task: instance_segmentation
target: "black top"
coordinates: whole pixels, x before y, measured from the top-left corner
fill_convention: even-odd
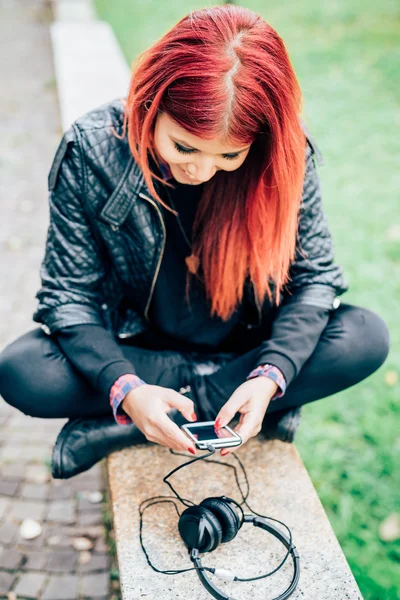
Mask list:
[[[166,243],[149,310],[150,330],[139,334],[140,345],[155,349],[164,349],[205,352],[228,351],[226,341],[235,338],[235,331],[240,331],[240,323],[244,306],[240,306],[226,323],[220,317],[210,317],[210,302],[206,300],[203,284],[196,276],[191,277],[190,294],[190,306],[186,304],[185,294],[186,270],[185,257],[190,255],[191,250],[179,227],[176,216],[160,205],[166,229]],[[288,385],[298,373],[315,348],[319,338],[329,319],[329,309],[294,303],[279,308],[272,324],[271,335],[260,347],[259,357],[254,366],[266,362],[273,364],[281,370]],[[93,386],[108,394],[117,377],[126,373],[136,374],[134,366],[127,360],[112,333],[97,325],[76,325],[59,330],[55,335],[64,353]],[[191,229],[203,185],[195,186],[181,184],[173,180],[176,189],[167,188],[187,237],[191,241]],[[158,190],[163,199],[170,205],[163,185]],[[135,344],[135,337],[130,339],[130,343]]]
[[[191,254],[192,225],[204,185],[194,186],[177,183],[175,190],[168,190],[175,208],[179,214],[179,218],[189,244],[180,229],[177,217],[169,211],[161,207],[166,228],[166,243],[149,311],[149,317],[152,323],[152,332],[147,334],[148,340],[154,343],[148,347],[178,349],[192,351],[217,351],[223,341],[239,321],[243,310],[239,306],[229,320],[224,322],[219,316],[210,317],[211,301],[207,301],[203,281],[196,276],[191,276],[189,291],[189,305],[185,296],[187,267],[184,259]],[[159,190],[162,199],[171,205],[165,193]]]

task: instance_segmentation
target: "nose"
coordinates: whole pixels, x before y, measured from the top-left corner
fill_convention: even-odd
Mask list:
[[[213,158],[208,159],[204,158],[198,161],[193,165],[188,165],[186,171],[196,179],[202,182],[208,181],[216,172],[216,169]]]

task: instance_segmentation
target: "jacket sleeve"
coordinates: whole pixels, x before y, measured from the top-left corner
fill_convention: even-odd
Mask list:
[[[134,366],[125,356],[113,333],[102,326],[82,324],[59,329],[53,336],[63,352],[68,359],[86,380],[89,383],[103,394],[108,397],[112,386],[121,375],[131,374],[136,375],[136,370]]]
[[[93,235],[82,204],[85,193],[85,173],[79,145],[79,130],[73,125],[64,135],[57,150],[48,178],[50,221],[47,236],[45,254],[41,267],[41,287],[36,296],[39,301],[37,309],[33,316],[34,321],[42,323],[45,331],[49,334],[54,332],[66,325],[85,324],[103,324],[100,307],[101,302],[99,285],[104,276],[104,269],[97,243]]]
[[[306,149],[306,165],[299,219],[295,259],[289,270],[290,280],[284,292],[283,303],[303,303],[328,309],[335,308],[341,303],[335,298],[348,290],[348,283],[344,276],[343,269],[334,260],[334,245],[322,203],[320,181],[314,157],[320,155],[315,148],[315,142],[310,143],[307,137],[308,143]]]
[[[348,290],[348,284],[343,274],[343,270],[334,260],[334,246],[322,205],[319,176],[314,161],[315,149],[309,141],[306,151],[306,166],[298,230],[298,241],[295,259],[290,269],[290,282],[285,288],[280,306],[275,309],[270,338],[262,343],[255,365],[267,363],[277,366],[282,372],[288,386],[299,373],[305,363],[313,353],[333,311],[339,306],[340,300],[336,297]]]

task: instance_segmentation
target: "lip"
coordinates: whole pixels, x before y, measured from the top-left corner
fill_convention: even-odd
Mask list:
[[[185,178],[189,181],[193,183],[202,183],[198,180],[194,180],[187,176],[184,170],[180,167],[179,167],[183,174]]]

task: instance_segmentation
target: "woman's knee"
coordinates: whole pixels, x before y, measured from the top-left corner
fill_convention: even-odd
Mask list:
[[[344,331],[347,344],[347,352],[344,353],[346,361],[353,363],[356,373],[363,379],[377,370],[385,361],[388,355],[390,348],[390,333],[386,323],[376,312],[363,307],[353,306],[347,305],[344,315]]]
[[[46,408],[51,400],[56,398],[57,394],[65,392],[59,385],[64,378],[57,377],[57,365],[54,360],[55,353],[52,345],[57,346],[41,330],[37,329],[29,332],[18,338],[6,347],[0,355],[0,393],[6,402],[27,415],[38,417],[47,417]]]

